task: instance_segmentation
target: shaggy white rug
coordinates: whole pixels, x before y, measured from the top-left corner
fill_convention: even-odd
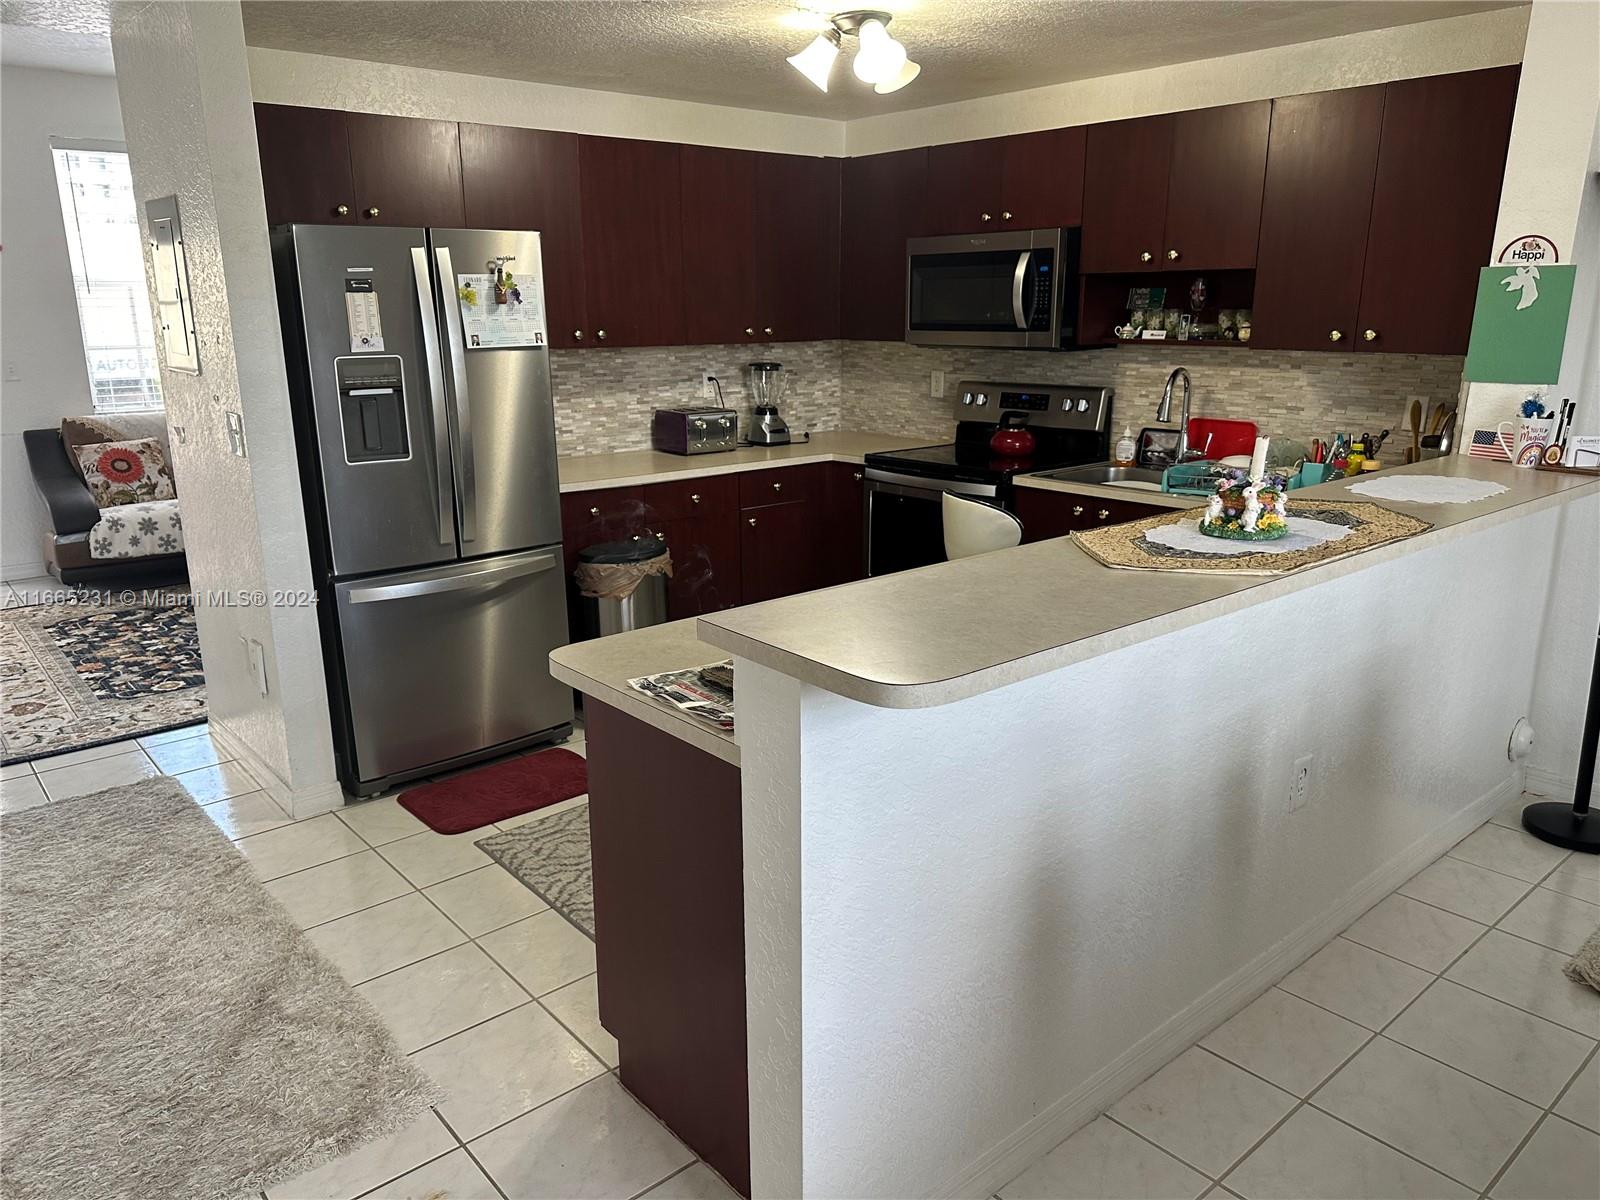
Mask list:
[[[314,950],[225,837],[172,780],[162,777],[4,816],[0,821],[0,1039],[0,1155],[0,1193],[10,1200],[258,1197],[262,1190],[411,1122],[438,1096],[432,1082],[404,1057],[374,1009]]]

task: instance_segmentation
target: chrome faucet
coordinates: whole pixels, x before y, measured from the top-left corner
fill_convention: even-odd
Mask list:
[[[1182,385],[1181,411],[1176,451],[1173,460],[1174,464],[1183,462],[1192,456],[1188,441],[1192,390],[1192,384],[1189,373],[1186,368],[1179,366],[1172,371],[1167,378],[1156,416],[1157,421],[1164,423],[1170,422],[1174,382],[1181,379]]]

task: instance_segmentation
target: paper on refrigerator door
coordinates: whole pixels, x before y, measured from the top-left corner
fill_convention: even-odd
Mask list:
[[[378,300],[371,278],[346,278],[345,285],[347,323],[352,353],[380,352],[385,349]]]
[[[484,273],[457,275],[457,290],[465,342],[468,349],[538,346],[547,344],[542,287],[538,279],[518,280],[512,275],[509,283],[503,283],[505,300],[497,303],[494,275]]]

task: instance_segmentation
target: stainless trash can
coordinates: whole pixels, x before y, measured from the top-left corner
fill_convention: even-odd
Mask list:
[[[604,636],[662,623],[667,619],[666,580],[672,573],[671,559],[664,541],[650,534],[620,542],[595,544],[579,552],[575,578],[584,600],[584,627],[589,636]]]

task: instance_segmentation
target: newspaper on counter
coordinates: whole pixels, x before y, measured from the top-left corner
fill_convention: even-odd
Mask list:
[[[680,711],[724,733],[732,734],[734,727],[734,709],[732,683],[732,659],[702,667],[662,673],[628,680],[630,687],[673,706]]]

